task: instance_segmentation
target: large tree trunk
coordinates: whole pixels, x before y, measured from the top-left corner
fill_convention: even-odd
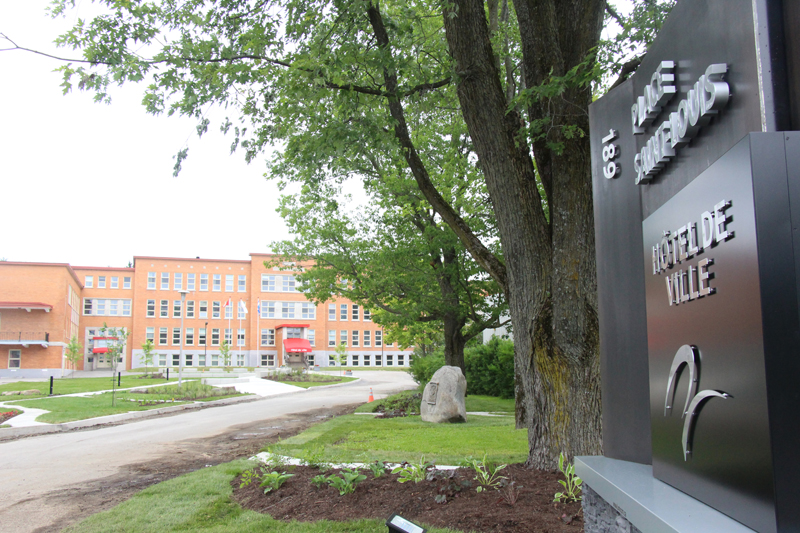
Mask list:
[[[448,248],[443,250],[442,258],[439,264],[437,279],[440,289],[441,296],[444,303],[446,311],[443,318],[445,347],[444,353],[446,365],[455,366],[460,368],[464,376],[466,376],[464,349],[466,343],[463,333],[463,329],[466,324],[466,319],[458,314],[459,304],[459,296],[455,288],[458,283],[458,271],[457,254],[454,248]]]
[[[444,22],[449,49],[456,63],[459,100],[494,206],[507,269],[506,292],[515,334],[515,363],[518,425],[529,428],[530,466],[554,469],[559,452],[575,455],[601,452],[600,384],[592,203],[588,137],[569,140],[557,136],[546,140],[566,143],[560,156],[542,143],[534,147],[549,205],[550,221],[545,215],[532,160],[519,115],[508,109],[491,45],[483,3],[478,0],[455,0],[453,8],[444,10]],[[527,87],[540,84],[545,65],[552,65],[554,76],[565,72],[584,59],[599,37],[600,22],[579,29],[580,23],[603,20],[600,0],[518,0],[515,4],[520,22]],[[583,88],[566,93],[549,115],[585,127],[590,94]],[[532,106],[530,116],[534,119],[544,117],[543,106]]]

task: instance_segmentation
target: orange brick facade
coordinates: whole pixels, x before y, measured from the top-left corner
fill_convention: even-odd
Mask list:
[[[308,301],[302,293],[296,291],[294,277],[301,266],[265,267],[264,262],[275,258],[266,254],[251,254],[249,261],[188,258],[134,257],[134,268],[72,267],[66,264],[0,262],[0,375],[20,376],[67,375],[73,368],[63,357],[68,340],[75,335],[84,347],[84,358],[77,370],[108,369],[111,363],[105,355],[92,353],[93,343],[104,324],[131,332],[119,368],[129,369],[143,366],[141,345],[148,339],[153,340],[156,367],[176,367],[182,342],[187,367],[223,366],[219,347],[226,338],[231,343],[231,366],[254,367],[280,367],[286,360],[282,342],[288,337],[308,339],[312,352],[307,355],[315,365],[330,366],[336,345],[344,342],[347,347],[347,366],[408,366],[412,351],[384,344],[382,327],[369,320],[369,311],[343,298],[317,305]],[[188,291],[182,304],[180,290]]]

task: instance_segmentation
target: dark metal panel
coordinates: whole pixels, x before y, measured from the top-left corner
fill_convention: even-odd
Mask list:
[[[631,253],[641,247],[641,216],[639,187],[634,184],[635,174],[629,161],[632,155],[624,150],[608,161],[603,161],[603,145],[631,146],[633,142],[627,112],[620,114],[618,110],[629,105],[633,97],[632,84],[628,82],[590,107],[590,119],[593,125],[602,125],[604,131],[594,131],[591,137],[597,265],[597,275],[602,383],[603,429],[604,453],[606,457],[648,464],[651,460],[646,318],[644,291],[644,266],[638,253]],[[613,179],[606,179],[602,167],[613,161],[622,169]],[[601,142],[611,128],[621,136],[607,143]]]
[[[790,205],[790,189],[787,171],[787,156],[792,159],[788,166],[793,172],[795,193],[797,185],[798,159],[798,132],[783,134],[751,135],[755,208],[758,239],[759,265],[764,338],[766,378],[768,393],[769,415],[774,469],[778,527],[779,531],[800,531],[800,489],[797,482],[800,477],[800,463],[797,459],[800,431],[797,421],[798,406],[800,406],[800,358],[797,353],[800,342],[796,274],[797,265],[793,242],[793,226],[798,220]],[[795,204],[800,197],[794,196]]]
[[[733,232],[733,237],[719,242],[657,274],[648,265],[646,277],[647,312],[653,447],[653,470],[656,477],[761,532],[776,532],[776,527],[764,355],[765,350],[761,319],[761,290],[749,136],[739,143],[643,222],[643,258],[652,265],[652,246],[661,244],[664,230],[674,234],[687,223],[696,223],[701,243],[703,212],[712,212],[722,200],[731,201],[727,230]],[[708,269],[713,275],[710,284],[717,292],[671,306],[666,280],[670,275],[700,266],[707,259],[714,259]],[[686,368],[675,374],[677,381],[671,411],[665,408],[676,355],[688,356],[686,345],[695,347],[696,369],[693,376]],[[702,397],[705,390],[731,395],[726,399],[718,396],[698,405],[696,418],[683,412],[688,399]],[[684,453],[684,438],[688,427],[690,455]],[[695,271],[693,285],[695,291],[699,290],[699,278]]]
[[[660,60],[676,61],[676,82],[678,94],[655,120],[654,124],[659,124],[669,112],[676,111],[679,102],[711,63],[727,63],[729,67],[726,77],[731,89],[732,97],[727,107],[686,146],[682,148],[651,183],[642,186],[642,208],[645,219],[751,131],[762,131],[761,104],[754,29],[754,3],[763,4],[764,0],[683,0],[677,4],[633,78],[635,96],[642,94]],[[651,126],[645,134],[636,136],[636,151],[640,150],[654,130]],[[630,102],[626,110],[630,114]]]
[[[783,5],[784,11],[783,15],[785,48],[785,58],[787,69],[788,96],[791,120],[790,130],[800,130],[800,0],[784,0]]]

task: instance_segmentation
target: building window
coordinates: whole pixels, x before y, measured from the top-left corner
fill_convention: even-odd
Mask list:
[[[380,355],[375,355],[375,366],[382,366],[382,356]]]
[[[95,302],[95,315],[102,316],[106,314],[106,300],[100,299],[96,299]]]
[[[370,366],[371,361],[370,360],[370,355],[364,355],[363,364],[363,366]]]
[[[127,276],[123,277],[123,289],[131,289],[131,278],[130,276]]]
[[[195,317],[195,302],[190,300],[186,302],[186,318],[189,319],[194,319]]]
[[[170,274],[167,272],[162,272],[161,275],[161,282],[160,286],[161,290],[169,290],[169,282]]]
[[[21,350],[17,349],[9,350],[8,369],[17,369],[21,368]]]
[[[151,290],[155,290],[156,288],[156,273],[154,272],[148,272],[147,279],[147,289]]]
[[[315,330],[311,329],[308,329],[307,332],[307,337],[306,337],[308,341],[311,346],[315,346]]]
[[[193,354],[187,354],[189,353],[185,354],[185,365],[188,366],[192,366],[193,362]]]
[[[202,273],[200,275],[200,291],[208,291],[208,274]]]
[[[308,354],[307,357],[308,364],[313,367],[314,365],[315,367],[315,358],[314,354]]]
[[[237,346],[245,346],[245,329],[241,328],[237,330]]]
[[[275,318],[276,311],[275,308],[275,302],[261,302],[261,318]]]
[[[212,354],[211,363],[212,366],[219,366],[219,355],[217,354]]]
[[[219,346],[220,344],[220,329],[216,328],[212,328],[211,345],[214,346]]]
[[[85,281],[84,286],[85,284],[85,288],[93,288],[93,276],[87,276],[89,275],[85,276]]]
[[[168,328],[164,327],[160,327],[162,328],[159,328],[159,345],[167,345],[168,341]]]
[[[179,367],[180,365],[180,355],[179,353],[177,354],[173,354],[172,359],[172,365],[175,367]]]
[[[160,311],[159,316],[162,318],[168,318],[169,305],[169,301],[167,300],[160,300]]]
[[[261,354],[261,366],[275,366],[275,355],[273,354]]]
[[[181,339],[181,333],[180,328],[173,328],[172,331],[172,344],[175,345],[180,345]]]
[[[214,274],[213,276],[212,291],[216,292],[220,292],[221,290],[221,275],[219,274]]]
[[[102,289],[106,288],[106,276],[98,276],[98,288]]]
[[[187,345],[194,345],[194,328],[186,328],[186,332],[185,343]]]
[[[110,288],[113,289],[118,289],[119,287],[119,277],[117,276],[111,276],[110,281]]]
[[[131,300],[129,299],[124,299],[126,300],[121,300],[122,302],[122,315],[125,316],[131,316]]]
[[[370,310],[365,307],[363,311],[363,320],[366,321],[371,321],[371,314]]]
[[[84,301],[84,307],[83,314],[86,315],[92,315],[93,307],[93,299],[89,298],[85,298]]]
[[[359,331],[357,330],[353,330],[352,333],[352,346],[354,347],[358,347],[360,343],[359,342]]]
[[[308,302],[303,302],[301,305],[302,318],[306,319],[310,319],[312,320],[316,319],[316,304]]]
[[[146,341],[154,342],[155,340],[155,328],[153,327],[147,327],[146,330]]]
[[[276,292],[276,276],[272,275],[262,274],[261,277],[261,292]]]
[[[183,280],[182,273],[175,273],[174,276],[173,286],[174,290],[178,291],[183,289]]]
[[[199,304],[199,318],[202,319],[207,319],[208,317],[208,302],[206,301],[200,301]]]
[[[246,319],[247,312],[246,305],[244,301],[240,300],[238,303],[237,314],[237,318],[240,319]]]
[[[293,327],[289,327],[285,329],[285,338],[289,339],[292,338],[303,338],[302,335],[303,335],[302,328]]]
[[[174,300],[173,303],[173,318],[181,318],[181,311],[182,309],[181,300]]]
[[[233,317],[233,306],[229,299],[225,306],[225,319],[232,319]]]
[[[353,304],[352,307],[352,320],[354,321],[358,321],[359,319],[359,307],[357,304]]]
[[[195,281],[196,275],[193,273],[187,273],[187,290],[192,291],[196,290],[195,289]]]
[[[287,276],[282,276],[282,292],[296,292],[296,285],[295,278],[292,274]]]
[[[404,357],[406,357],[402,354],[398,354],[397,358],[397,362],[398,366],[404,366]]]
[[[159,363],[158,361],[158,363],[160,367],[166,367],[167,363],[167,355],[165,354],[158,354]]]
[[[341,304],[340,307],[340,320],[345,321],[349,320],[348,319],[348,315],[347,304]]]
[[[261,346],[275,346],[275,329],[261,329]]]
[[[205,354],[198,354],[199,365],[197,366],[204,367],[206,366],[206,358]]]
[[[371,332],[369,331],[364,331],[363,334],[363,338],[364,346],[367,347],[371,346]]]
[[[393,366],[393,355],[387,355],[386,358],[386,366]]]
[[[329,304],[328,309],[328,320],[331,321],[335,321],[336,319],[336,304]]]
[[[109,304],[109,316],[118,316],[119,313],[118,300],[115,300],[111,299],[113,300],[108,300]]]
[[[246,292],[246,275],[238,275],[238,286],[237,291],[240,292]]]
[[[295,318],[295,302],[281,302],[281,318]]]
[[[341,330],[340,333],[340,342],[338,342],[342,345],[347,346],[348,335],[347,334],[347,330]]]
[[[86,316],[130,316],[131,312],[131,299],[110,299],[84,298],[83,314]]]
[[[201,346],[205,346],[206,344],[206,328],[199,328],[198,339],[198,345]],[[203,363],[204,367],[205,363]]]
[[[232,329],[226,328],[224,330],[224,342],[231,346],[232,343]]]
[[[378,347],[382,346],[382,331],[375,331],[375,346]]]
[[[359,366],[359,356],[357,355],[352,355],[351,358],[351,365],[354,366]]]
[[[328,333],[328,346],[332,347],[336,346],[336,334],[335,330],[329,330]]]
[[[213,301],[212,304],[212,319],[219,319],[220,317],[220,302],[218,301]]]
[[[329,366],[335,366],[335,360],[333,355],[329,355],[328,358],[329,358],[328,362]]]
[[[233,292],[234,288],[234,276],[235,275],[229,274],[225,276],[225,292]]]

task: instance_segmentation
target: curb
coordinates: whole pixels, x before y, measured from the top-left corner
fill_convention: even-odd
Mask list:
[[[297,388],[300,390],[266,396],[260,396],[253,394],[243,397],[230,398],[204,402],[191,403],[143,411],[124,413],[56,424],[39,425],[14,428],[0,428],[0,442],[23,437],[65,432],[69,431],[105,427],[122,424],[143,419],[179,414],[184,411],[191,411],[242,403],[255,402],[280,396],[282,397],[305,393],[310,390],[337,387],[354,384],[363,378],[359,378],[350,382],[306,388]]]

